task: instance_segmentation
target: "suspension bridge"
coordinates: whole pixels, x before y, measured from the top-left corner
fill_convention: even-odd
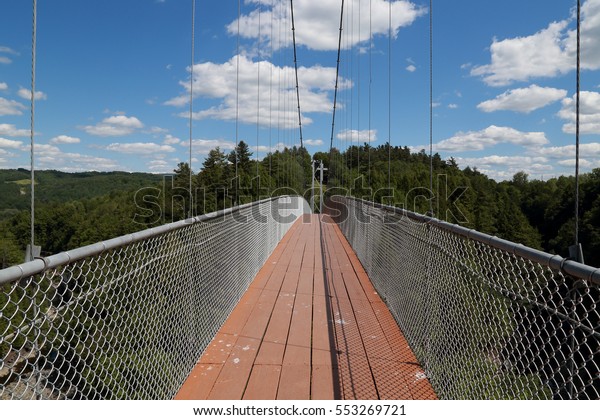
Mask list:
[[[0,399],[565,399],[600,399],[600,270],[569,258],[553,255],[404,209],[344,195],[326,193],[318,213],[301,194],[272,197],[167,224],[0,270]]]

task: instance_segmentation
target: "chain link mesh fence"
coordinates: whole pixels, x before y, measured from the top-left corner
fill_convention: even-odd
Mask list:
[[[286,231],[309,207],[301,197],[279,197],[125,236],[0,271],[0,399],[169,399],[175,395],[202,353]]]
[[[600,311],[600,270],[454,225],[403,210],[357,199],[335,196],[328,202],[328,209],[353,247],[379,293],[384,298],[440,398],[451,399],[598,399],[600,395]]]

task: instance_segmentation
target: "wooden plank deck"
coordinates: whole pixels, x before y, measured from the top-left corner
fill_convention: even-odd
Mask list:
[[[287,233],[251,284],[248,290],[206,350],[177,395],[175,399],[366,399],[432,399],[436,396],[391,314],[374,289],[364,269],[338,227],[326,216],[311,215],[309,224],[300,219]]]

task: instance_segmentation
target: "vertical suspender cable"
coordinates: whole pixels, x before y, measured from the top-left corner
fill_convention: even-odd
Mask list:
[[[368,153],[368,184],[370,190],[372,188],[371,181],[371,144],[372,140],[371,135],[372,109],[372,45],[373,41],[372,36],[372,0],[369,0],[369,88],[368,109],[369,107],[368,116],[369,121],[368,124],[368,140],[369,144]]]
[[[194,72],[194,51],[195,47],[194,43],[195,39],[195,0],[192,0],[191,34],[191,55],[190,78],[190,93],[189,116],[189,195],[190,207],[188,216],[193,217],[193,201],[192,178],[192,149],[193,127],[193,94]]]
[[[576,146],[575,179],[575,244],[577,251],[577,259],[581,261],[581,256],[579,252],[579,171],[580,137],[580,44],[581,22],[581,4],[580,0],[577,0],[577,59],[576,82]]]
[[[392,42],[392,1],[389,2],[388,31],[388,98],[388,190],[392,189],[391,188],[391,105],[392,97],[391,93],[392,81],[392,63],[391,56],[392,50],[391,46]]]
[[[354,129],[354,85],[354,66],[353,47],[354,41],[354,1],[349,3],[348,23],[349,33],[347,31],[347,52],[349,57],[348,60],[347,65],[349,69],[349,77],[353,84],[353,86],[349,93],[350,103],[350,112],[345,114],[349,116],[349,124],[347,127],[346,132],[350,134],[349,152],[349,173],[350,175],[348,181],[352,182],[354,180],[351,179],[353,166],[353,151],[354,142]],[[351,183],[350,186],[351,190],[355,190],[354,189]]]
[[[358,88],[357,101],[357,143],[358,147],[357,152],[357,163],[358,175],[360,178],[360,156],[361,138],[360,140],[361,133],[360,131],[361,127],[360,123],[361,111],[361,62],[360,58],[361,54],[359,52],[357,59],[357,81]],[[358,42],[360,45],[361,39],[361,1],[359,0],[358,5]]]
[[[430,193],[432,197],[430,200],[430,215],[433,216],[433,9],[433,0],[430,0],[429,13],[429,80],[429,140],[430,174]]]
[[[234,196],[235,198],[234,205],[238,205],[238,185],[239,181],[238,176],[238,165],[239,159],[238,154],[239,132],[239,85],[240,63],[240,31],[241,9],[241,0],[238,0],[238,13],[237,28],[236,51],[236,108],[235,143],[234,157],[235,161],[235,176],[234,180],[235,186]]]
[[[29,256],[30,260],[34,260],[35,228],[35,169],[34,154],[35,148],[34,133],[35,111],[35,80],[36,58],[36,38],[37,16],[37,1],[33,0],[32,27],[32,50],[31,73],[31,102],[30,125],[30,164],[31,186],[31,202],[30,239],[30,252]]]
[[[33,0],[32,27],[32,50],[31,73],[31,103],[30,126],[30,144],[31,174],[31,227],[30,250],[29,257],[32,262],[34,258],[35,230],[35,167],[34,154],[35,150],[34,133],[35,111],[35,80],[36,58],[36,44],[37,12],[37,1]],[[43,399],[41,379],[41,373],[37,363],[34,363],[33,371],[35,380],[34,389],[36,399]],[[33,319],[38,320],[40,317],[40,308],[35,298],[36,288],[32,286],[31,291],[32,306],[34,310],[34,314]],[[38,343],[39,329],[38,322],[34,322],[33,327],[33,332],[34,336],[33,341],[33,350],[36,355],[40,354]]]
[[[269,91],[269,181],[271,184],[272,178],[272,157],[273,153],[272,146],[272,117],[273,105],[272,101],[273,79],[273,63],[270,64]],[[274,49],[273,44],[274,30],[274,26],[275,0],[272,0],[271,5],[271,11],[270,34],[270,53],[271,61],[273,61]],[[272,187],[270,184],[270,188]]]
[[[296,86],[297,100],[298,116],[299,126],[300,144],[300,148],[303,148],[303,139],[302,124],[300,102],[299,86],[298,77],[297,52],[296,43],[295,28],[294,13],[293,0],[290,0],[291,10],[292,36],[293,34],[293,46],[294,62],[295,70]]]
[[[256,133],[256,177],[259,178],[259,149],[260,127],[260,78],[261,56],[260,54],[261,50],[261,8],[259,2],[258,7],[258,34],[257,67],[257,110]]]

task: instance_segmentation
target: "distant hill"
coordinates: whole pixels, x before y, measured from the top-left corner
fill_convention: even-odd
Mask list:
[[[149,186],[155,186],[163,179],[163,175],[144,173],[112,172],[95,172],[67,173],[54,170],[41,170],[35,172],[36,186],[35,190],[36,202],[41,203],[66,202],[97,197],[124,190],[130,191]],[[30,194],[31,186],[29,170],[21,169],[0,169],[0,220],[11,216],[22,210],[28,209],[30,205]]]

